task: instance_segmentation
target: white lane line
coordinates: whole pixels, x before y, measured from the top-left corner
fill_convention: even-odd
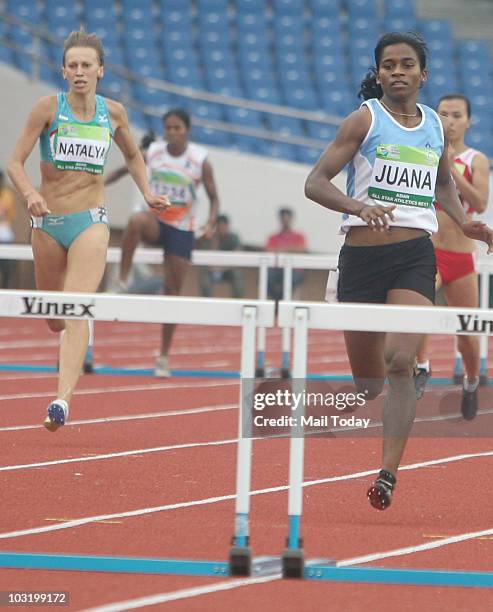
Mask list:
[[[57,460],[28,464],[23,464],[0,467],[0,472],[13,471],[25,469],[29,469],[74,463],[94,461],[117,458],[161,452],[193,448],[197,448],[211,446],[219,446],[237,443],[237,439],[224,440],[205,442],[196,442],[156,447],[126,451],[90,456],[79,457],[67,459]]]
[[[7,539],[67,529],[105,520],[110,520],[118,518],[125,518],[145,515],[184,508],[207,505],[236,499],[235,493],[214,497],[147,508],[117,513],[87,517],[47,526],[37,527],[9,532],[0,533],[0,539]],[[493,451],[484,451],[486,452],[465,454],[401,466],[400,470],[411,470],[470,459],[493,456]],[[303,487],[315,486],[335,482],[351,480],[369,476],[378,473],[378,469],[370,470],[304,482]],[[289,489],[289,485],[280,485],[257,490],[252,490],[251,495],[261,495],[285,491]]]
[[[186,383],[176,382],[169,382],[161,384],[128,385],[126,386],[106,387],[87,389],[79,389],[75,391],[74,395],[93,395],[137,391],[148,391],[168,389],[190,389],[192,386],[189,378]],[[4,395],[0,395],[0,401],[7,401],[48,397],[54,397],[54,391],[49,392],[31,393]],[[205,387],[211,388],[215,387],[232,386],[239,386],[239,379],[223,379],[220,381],[204,381],[202,378],[197,380],[197,384],[201,389]]]
[[[73,463],[79,461],[91,461],[109,459],[162,451],[192,448],[211,445],[216,446],[227,444],[236,443],[238,438],[228,440],[220,440],[205,442],[199,442],[125,451],[117,453],[113,453],[56,460],[46,461],[46,462],[5,466],[0,467],[0,471],[10,471],[24,469],[28,469]],[[89,420],[68,422],[67,426],[84,425],[94,423],[105,423],[111,421],[121,421],[160,417],[177,416],[234,409],[239,407],[235,404],[216,407],[208,407],[179,411],[156,413],[144,415],[113,417]],[[459,420],[460,415],[452,414],[432,417],[417,417],[414,422],[436,422],[448,420]],[[0,428],[0,432],[7,431],[38,428],[43,429],[43,425],[28,425],[24,426]],[[337,433],[342,432],[347,433],[348,429],[342,427],[330,428],[326,433]],[[367,429],[374,429],[383,427],[382,421],[370,424]],[[478,411],[477,417],[493,413],[493,409]],[[271,438],[252,438],[256,440],[263,440]],[[279,435],[272,438],[281,438],[286,436]],[[313,435],[318,435],[315,431]]]
[[[389,551],[369,554],[337,562],[336,565],[342,567],[361,564],[392,557],[412,554],[437,548],[447,545],[465,541],[493,534],[493,528],[485,530],[461,534],[435,541],[401,548]]]
[[[237,409],[239,404],[227,404],[225,405],[220,405],[170,411],[165,411],[142,414],[138,414],[90,419],[69,421],[66,425],[66,427],[104,423],[150,419],[174,416],[178,416],[204,413]],[[44,429],[43,425],[38,424],[34,425],[25,425],[4,427],[0,427],[0,432],[5,431],[13,431],[39,429]]]
[[[236,588],[275,581],[282,578],[281,573],[260,578],[240,579],[227,581],[195,587],[128,600],[91,608],[84,612],[119,612],[123,610],[137,609],[146,606],[151,606],[178,600],[190,598]],[[339,561],[335,566],[344,567],[363,564],[386,558],[410,554],[469,540],[493,534],[493,528],[476,532],[467,533],[445,538],[433,543],[416,545],[384,552],[371,554]]]
[[[212,584],[153,595],[131,600],[86,609],[85,612],[117,612],[161,604],[182,599],[186,599],[214,592],[218,592],[230,590],[241,587],[270,582],[281,579],[280,573],[275,575],[253,578],[249,578],[230,580]]]

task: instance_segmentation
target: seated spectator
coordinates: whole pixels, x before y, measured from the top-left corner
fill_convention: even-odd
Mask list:
[[[266,250],[270,251],[286,253],[301,253],[307,251],[305,236],[301,233],[293,230],[292,226],[294,215],[292,209],[283,207],[278,211],[281,228],[279,232],[270,236],[266,246]],[[270,268],[268,272],[268,298],[278,301],[283,299],[283,268]],[[305,270],[293,269],[292,274],[292,287],[293,291],[301,285],[305,277]]]
[[[14,190],[5,184],[4,172],[0,169],[0,244],[11,243],[14,241],[14,233],[12,224],[16,216],[16,198]],[[1,282],[0,286],[7,289],[9,286],[13,262],[10,260],[0,260],[0,272]]]
[[[242,271],[236,268],[212,267],[207,267],[201,266],[199,273],[199,280],[201,295],[205,297],[211,297],[212,293],[213,285],[220,283],[228,283],[231,285],[232,297],[240,299],[243,295],[243,276]],[[225,215],[218,215],[216,230],[210,239],[203,239],[197,243],[197,248],[202,249],[228,251],[239,250],[241,247],[238,235],[230,230],[229,218]]]

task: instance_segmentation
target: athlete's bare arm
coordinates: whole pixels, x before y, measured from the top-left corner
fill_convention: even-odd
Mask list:
[[[112,100],[107,100],[108,107],[111,114],[112,123],[114,128],[114,141],[120,149],[125,159],[127,167],[129,172],[150,208],[158,210],[163,210],[169,207],[170,203],[167,197],[154,195],[150,191],[144,159],[140,150],[132,136],[130,130],[126,111],[122,104]]]
[[[44,130],[48,129],[56,112],[57,104],[57,96],[48,96],[39,99],[34,106],[28,117],[24,128],[16,143],[8,165],[7,172],[12,182],[18,191],[27,201],[28,212],[34,216],[44,216],[50,212],[44,199],[31,183],[24,169],[25,162],[31,153],[39,137]]]
[[[209,161],[205,159],[202,169],[202,180],[209,199],[210,205],[209,217],[205,225],[202,229],[202,236],[205,238],[211,238],[213,233],[219,210],[219,200],[212,167]]]
[[[368,132],[371,124],[371,115],[369,110],[364,107],[349,115],[341,125],[333,142],[329,144],[308,177],[305,186],[305,196],[331,210],[358,216],[375,229],[384,229],[388,224],[387,217],[393,220],[392,210],[396,207],[379,205],[366,206],[362,203],[347,196],[334,185],[331,181],[356,154]]]

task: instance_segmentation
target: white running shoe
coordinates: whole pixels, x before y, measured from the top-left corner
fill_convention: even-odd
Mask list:
[[[69,407],[67,402],[60,399],[55,399],[48,407],[47,416],[43,424],[51,432],[55,432],[59,428],[65,424],[68,419],[69,413]]]
[[[155,377],[164,378],[171,377],[171,373],[168,362],[168,356],[162,355],[157,358],[154,373]]]

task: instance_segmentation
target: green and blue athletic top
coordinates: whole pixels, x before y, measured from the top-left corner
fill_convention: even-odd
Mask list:
[[[433,234],[439,229],[434,205],[436,180],[439,161],[444,149],[444,137],[442,123],[436,112],[427,106],[418,104],[421,114],[421,122],[415,127],[407,128],[396,121],[377,99],[370,99],[361,104],[368,108],[371,114],[371,124],[368,132],[359,149],[349,165],[347,179],[347,195],[369,206],[379,204],[396,206],[393,212],[395,221],[389,221],[389,225],[421,229]],[[366,222],[355,215],[344,214],[341,230],[345,234],[352,226],[366,226]]]
[[[109,110],[103,97],[96,95],[96,111],[94,116],[91,120],[86,122],[78,120],[74,115],[70,106],[66,93],[57,93],[57,109],[55,117],[49,129],[41,134],[40,141],[41,160],[51,163],[60,170],[84,171],[94,174],[102,174],[111,143],[113,132]]]

